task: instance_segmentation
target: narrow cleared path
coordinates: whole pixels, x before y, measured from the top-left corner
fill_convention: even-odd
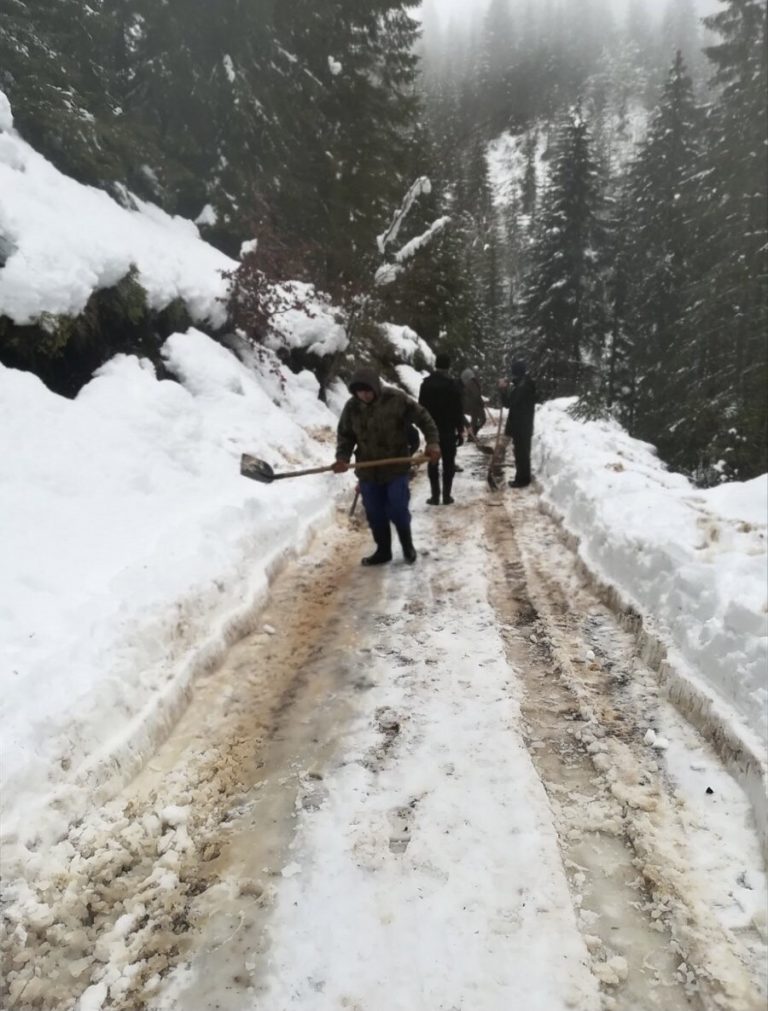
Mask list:
[[[508,1007],[575,1008],[756,1011],[766,1005],[765,880],[747,800],[704,741],[663,697],[630,632],[599,600],[552,520],[540,511],[535,491],[491,493],[484,486],[484,459],[467,447],[453,508],[427,509],[423,481],[414,485],[417,563],[367,571],[358,565],[369,539],[343,516],[279,575],[257,629],[233,648],[220,668],[200,682],[183,720],[128,790],[73,829],[59,847],[60,876],[30,886],[55,913],[55,921],[32,924],[26,941],[5,939],[9,1008],[156,1011],[311,1011],[315,1009],[505,1011]],[[667,746],[648,744],[650,728]]]

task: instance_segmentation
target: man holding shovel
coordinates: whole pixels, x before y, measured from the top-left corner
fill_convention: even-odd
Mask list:
[[[512,362],[511,371],[512,379],[510,384],[505,378],[499,382],[503,405],[509,408],[505,432],[507,443],[511,438],[513,445],[516,471],[514,480],[507,482],[511,488],[524,488],[531,484],[531,448],[534,425],[535,408],[537,396],[535,384],[528,371],[526,362],[520,360]]]
[[[354,373],[348,387],[352,395],[345,405],[338,424],[335,473],[348,471],[353,452],[357,462],[409,456],[408,427],[414,423],[425,436],[427,457],[435,464],[440,458],[439,435],[434,421],[425,409],[398,389],[382,388],[377,372],[370,368],[360,368]],[[395,526],[407,563],[414,563],[417,556],[412,542],[409,503],[410,495],[408,478],[410,467],[407,461],[402,463],[390,464],[358,470],[357,475],[366,515],[376,546],[375,552],[361,561],[367,566],[384,564],[392,560],[391,523]]]

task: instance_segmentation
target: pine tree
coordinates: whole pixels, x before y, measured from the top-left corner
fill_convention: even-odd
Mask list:
[[[696,349],[697,366],[693,381],[703,404],[693,425],[698,459],[691,464],[710,480],[716,474],[746,478],[765,471],[767,465],[765,436],[768,419],[765,391],[768,374],[768,351],[765,338],[768,327],[768,242],[766,188],[768,173],[768,139],[766,135],[766,96],[768,88],[765,4],[759,0],[723,0],[725,8],[705,21],[708,28],[720,34],[721,42],[705,50],[715,69],[713,84],[719,93],[708,117],[707,146],[698,183],[698,218],[696,278],[690,285],[685,323],[687,338]]]
[[[466,250],[464,261],[464,270],[469,281],[472,316],[472,351],[475,364],[484,369],[498,371],[501,363],[499,357],[508,327],[507,299],[502,271],[502,254],[498,222],[489,179],[485,144],[479,135],[471,148],[463,173],[462,184],[459,190],[459,204],[464,213]]]
[[[560,125],[555,140],[551,179],[543,198],[537,237],[531,252],[531,263],[517,321],[520,351],[527,354],[546,394],[550,396],[584,392],[585,387],[599,382],[606,332],[604,253],[606,239],[599,177],[592,154],[589,129],[579,104],[571,110]]]
[[[628,173],[620,233],[626,238],[621,255],[620,307],[631,351],[623,363],[632,378],[625,378],[627,389],[618,396],[622,414],[634,434],[653,442],[669,455],[671,442],[679,443],[679,433],[669,439],[679,422],[679,412],[687,400],[692,361],[686,361],[687,350],[682,346],[680,323],[685,307],[686,292],[692,276],[697,241],[691,224],[696,214],[692,181],[696,173],[701,147],[701,115],[694,101],[692,86],[681,53],[677,53],[642,147]]]
[[[139,174],[129,168],[126,181],[141,193],[147,189],[168,208],[194,218],[206,202],[213,204],[220,216],[219,236],[226,237],[230,220],[238,219],[234,230],[242,238],[243,224],[239,210],[260,179],[278,169],[282,141],[271,114],[285,60],[275,49],[272,19],[273,0],[259,0],[244,6],[233,0],[221,0],[214,6],[202,0],[168,0],[160,5],[151,0],[103,0],[111,10],[115,29],[116,75],[122,87],[121,106],[138,145],[133,162],[143,168]],[[234,235],[230,250],[238,249]]]
[[[524,145],[525,167],[521,190],[521,212],[532,220],[536,213],[538,185],[536,163],[536,155],[538,143],[538,133],[535,129],[529,131],[526,137]]]
[[[100,0],[0,0],[0,82],[13,106],[16,126],[40,152],[81,181],[98,184],[113,179],[120,163],[120,149],[125,150],[128,142],[122,140],[117,104],[112,93],[112,83],[102,57],[108,47],[107,25]]]
[[[705,59],[702,49],[700,18],[697,14],[695,0],[669,0],[662,20],[660,32],[659,62],[666,65],[672,53],[679,50],[684,54],[689,73],[696,89],[696,80],[703,76]]]
[[[277,229],[296,240],[312,243],[311,265],[321,286],[340,293],[346,285],[369,275],[371,264],[364,259],[374,249],[373,240],[412,179],[421,173],[416,138],[419,103],[416,90],[417,59],[413,52],[418,27],[403,3],[385,0],[357,0],[320,4],[315,0],[296,0],[275,10],[278,44],[295,58],[290,74],[292,87],[298,89],[300,116],[292,115],[286,161],[281,170],[282,183],[272,195]],[[329,68],[335,59],[339,70]],[[288,115],[280,118],[285,126]]]

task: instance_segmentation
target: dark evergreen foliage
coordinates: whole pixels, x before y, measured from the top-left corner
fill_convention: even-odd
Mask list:
[[[206,234],[229,252],[236,253],[242,240],[256,234],[274,251],[302,247],[304,274],[337,293],[365,277],[364,257],[378,228],[418,169],[416,59],[413,49],[418,27],[405,0],[255,0],[163,0],[0,0],[0,82],[13,106],[18,127],[36,147],[79,180],[100,185],[119,183],[179,214],[196,218],[207,203],[215,209],[218,221]]]
[[[681,404],[685,401],[685,351],[681,326],[687,287],[691,281],[696,247],[694,179],[700,157],[702,138],[702,116],[694,101],[691,82],[685,70],[682,54],[678,52],[643,144],[628,171],[620,223],[621,259],[621,304],[617,309],[624,339],[624,354],[617,346],[614,368],[624,366],[624,387],[612,390],[611,400],[619,405],[621,416],[635,434],[663,445],[669,441],[664,432],[676,426]]]
[[[699,391],[695,401],[702,414],[697,420],[697,466],[706,479],[717,473],[745,478],[768,469],[767,443],[768,405],[765,393],[768,379],[768,212],[766,185],[768,177],[768,125],[766,120],[768,43],[766,36],[766,7],[762,0],[726,0],[724,8],[705,23],[720,36],[720,43],[705,50],[714,67],[715,100],[710,110],[705,137],[706,150],[697,186],[696,234],[699,253],[695,275],[688,292],[685,319],[687,338],[696,353],[696,367],[691,376]]]
[[[746,478],[767,470],[768,240],[766,233],[766,10],[761,0],[720,0],[720,11],[700,23],[693,0],[670,0],[661,18],[654,20],[646,3],[632,1],[622,24],[614,24],[598,0],[580,5],[493,0],[478,36],[452,41],[445,31],[427,58],[427,91],[432,115],[447,138],[460,201],[473,221],[484,219],[485,200],[478,173],[461,167],[478,163],[489,143],[502,129],[519,137],[517,175],[500,206],[492,208],[494,249],[507,309],[513,309],[516,323],[476,327],[473,351],[501,371],[505,357],[525,355],[538,372],[544,394],[579,393],[581,413],[616,412],[633,433],[657,445],[664,459],[707,483],[733,476]],[[553,125],[577,93],[583,93],[582,136]],[[497,285],[478,286],[478,320],[491,320]],[[651,109],[644,135],[633,156],[627,154],[642,105]],[[477,231],[465,228],[466,266],[476,274]]]
[[[607,326],[606,313],[604,252],[606,247],[604,211],[599,175],[592,153],[589,129],[581,107],[577,104],[564,118],[556,134],[549,187],[544,195],[536,240],[530,254],[530,265],[517,321],[520,332],[518,351],[525,351],[545,395],[554,396],[583,392],[585,386],[599,385]]]

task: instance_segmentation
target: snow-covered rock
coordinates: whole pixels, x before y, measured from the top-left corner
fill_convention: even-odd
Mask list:
[[[160,310],[179,297],[196,321],[221,325],[225,318],[223,302],[228,286],[221,273],[235,268],[237,263],[203,241],[194,222],[170,215],[130,194],[125,194],[130,207],[123,206],[103,191],[83,185],[64,175],[13,132],[10,106],[6,97],[0,93],[0,234],[11,251],[0,274],[0,312],[19,324],[31,323],[44,313],[78,315],[94,291],[114,285],[135,265],[152,309]]]

